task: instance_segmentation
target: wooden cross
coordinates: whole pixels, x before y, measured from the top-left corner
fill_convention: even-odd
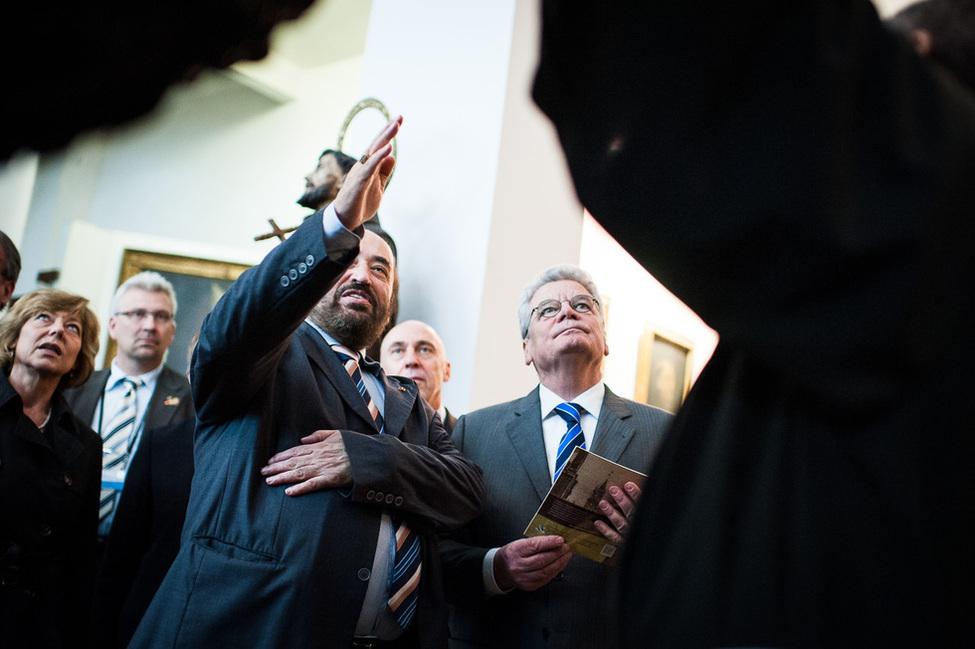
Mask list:
[[[285,239],[285,235],[297,230],[297,226],[283,229],[279,227],[273,219],[267,219],[272,228],[272,232],[253,237],[255,241],[262,241],[276,236],[283,242]]]

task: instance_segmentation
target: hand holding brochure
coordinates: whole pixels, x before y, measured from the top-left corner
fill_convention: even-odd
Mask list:
[[[642,485],[645,475],[577,447],[572,454],[525,531],[525,536],[557,535],[562,537],[570,547],[573,553],[607,565],[615,564],[618,547],[601,534],[595,526],[593,521],[600,520],[611,525],[597,505],[603,498],[613,504],[614,500],[607,490],[614,485],[622,488],[627,481]]]

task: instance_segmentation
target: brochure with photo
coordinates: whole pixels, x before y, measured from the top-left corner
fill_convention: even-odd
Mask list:
[[[622,487],[628,481],[642,486],[645,475],[577,447],[573,452],[562,471],[524,532],[526,536],[560,535],[570,547],[573,553],[607,565],[613,565],[616,561],[618,547],[600,533],[594,524],[597,519],[610,524],[597,505],[603,499],[614,502],[607,490],[612,486]]]

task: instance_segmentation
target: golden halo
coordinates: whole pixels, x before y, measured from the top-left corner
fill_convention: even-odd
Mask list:
[[[391,119],[389,111],[381,101],[375,98],[366,98],[355,104],[346,117],[339,131],[337,146],[338,150],[344,152],[343,145],[347,130],[355,117],[360,113],[367,109],[373,109],[377,110],[383,115],[387,122]],[[397,151],[395,137],[392,141],[392,153],[395,159]],[[387,187],[393,174],[391,173],[386,182]]]

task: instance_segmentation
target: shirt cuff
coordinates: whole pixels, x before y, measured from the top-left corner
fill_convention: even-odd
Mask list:
[[[482,574],[485,591],[488,596],[502,595],[510,592],[515,589],[504,590],[499,587],[495,581],[493,564],[495,555],[500,548],[492,548],[485,554],[482,565]]]
[[[343,258],[351,251],[358,247],[361,238],[364,233],[364,229],[361,225],[353,231],[345,228],[339,220],[331,203],[321,211],[324,243],[329,259],[337,260]]]

